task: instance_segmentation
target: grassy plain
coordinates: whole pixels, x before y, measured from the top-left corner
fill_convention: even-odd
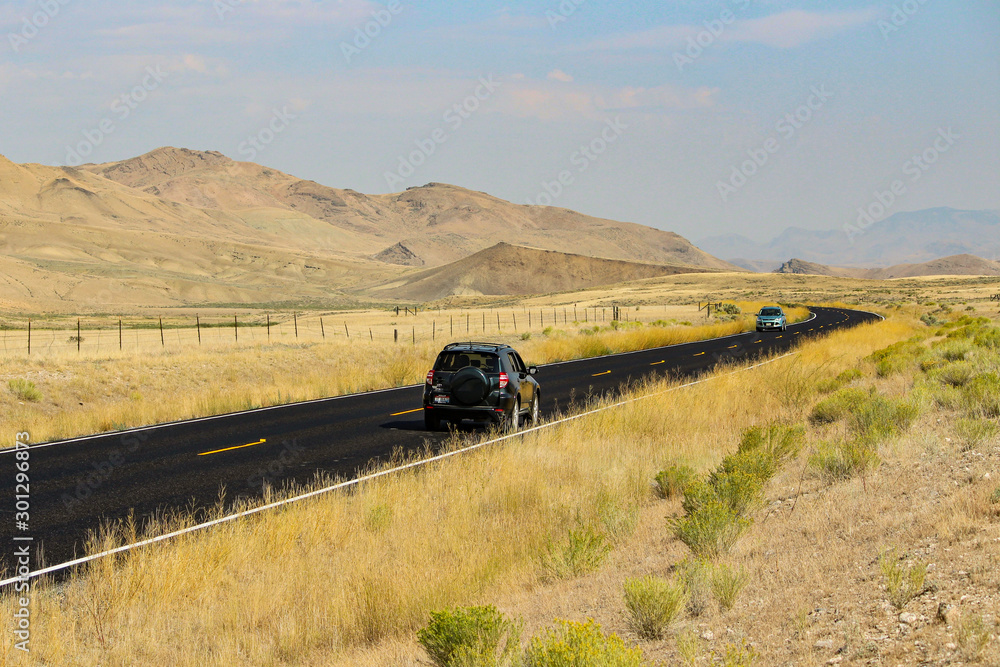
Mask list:
[[[7,664],[276,664],[427,665],[415,635],[432,611],[456,605],[491,603],[525,622],[525,638],[551,626],[555,618],[595,619],[652,659],[674,664],[713,664],[739,653],[747,664],[996,664],[998,659],[1000,500],[997,476],[1000,447],[996,434],[970,427],[964,390],[940,378],[947,364],[969,363],[972,377],[1000,371],[1000,359],[966,341],[951,342],[938,323],[994,309],[971,280],[945,309],[923,294],[922,306],[884,309],[890,319],[805,343],[796,355],[734,376],[725,368],[703,384],[673,391],[667,382],[636,389],[636,402],[368,484],[349,494],[333,494],[94,564],[61,583],[36,585],[32,600],[32,653],[27,657],[3,642],[0,655]],[[778,422],[806,426],[806,447],[767,484],[749,530],[720,563],[747,571],[749,582],[728,610],[711,603],[688,613],[661,639],[640,639],[628,626],[622,584],[629,577],[676,577],[691,553],[674,535],[666,518],[681,513],[680,498],[659,499],[652,478],[668,465],[684,463],[703,475],[735,450],[746,429]],[[914,425],[877,443],[878,464],[861,475],[832,481],[810,462],[824,443],[847,436],[847,421],[811,422],[815,404],[842,389],[856,389],[919,406]],[[901,610],[893,606],[881,563],[891,551],[905,568],[926,564],[928,586]],[[608,553],[591,569],[553,576],[553,558],[567,562],[567,548],[584,530],[599,536]],[[427,360],[417,345],[410,356],[391,354],[368,362],[423,372]],[[870,355],[916,335],[918,348],[883,361]],[[275,375],[283,371],[300,350],[267,349]],[[178,366],[168,358],[157,375],[174,392]],[[250,349],[230,361],[233,372],[261,352]],[[13,614],[15,599],[0,597],[0,614]],[[205,358],[205,370],[218,374],[218,358]],[[645,328],[602,333],[614,340]],[[543,346],[558,335],[523,340]]]

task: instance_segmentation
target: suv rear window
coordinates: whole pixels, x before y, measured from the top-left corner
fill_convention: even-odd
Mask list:
[[[467,366],[472,366],[480,369],[487,373],[495,373],[499,371],[499,361],[496,354],[470,351],[458,351],[454,352],[444,352],[439,355],[433,370],[442,371],[456,371]]]

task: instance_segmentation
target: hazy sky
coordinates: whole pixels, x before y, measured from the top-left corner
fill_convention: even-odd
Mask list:
[[[362,0],[187,0],[126,3],[103,0],[12,0],[0,5],[0,152],[16,162],[60,163],[117,161],[165,145],[222,152],[235,159],[248,159],[335,187],[379,194],[438,180],[484,191],[518,203],[541,202],[672,230],[694,239],[730,231],[765,239],[789,225],[817,228],[840,227],[881,199],[890,213],[931,207],[1000,208],[1000,3],[995,0],[866,2],[753,1],[701,2],[512,1],[503,4],[445,1],[369,3]]]

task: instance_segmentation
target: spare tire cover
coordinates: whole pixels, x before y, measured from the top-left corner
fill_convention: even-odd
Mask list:
[[[451,393],[456,402],[465,405],[474,405],[480,403],[488,395],[489,381],[483,371],[478,368],[468,366],[456,372],[451,378]]]

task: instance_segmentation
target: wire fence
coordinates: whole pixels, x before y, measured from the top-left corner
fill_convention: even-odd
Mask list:
[[[451,311],[402,308],[381,312],[317,314],[278,313],[204,317],[200,316],[157,318],[80,318],[74,322],[28,321],[26,326],[0,326],[0,353],[6,357],[86,355],[99,356],[117,353],[139,353],[202,347],[230,347],[339,341],[346,343],[415,344],[419,342],[460,340],[495,335],[522,335],[543,332],[549,328],[579,328],[608,325],[613,322],[652,322],[663,317],[663,311],[654,307],[570,307],[465,310]]]

